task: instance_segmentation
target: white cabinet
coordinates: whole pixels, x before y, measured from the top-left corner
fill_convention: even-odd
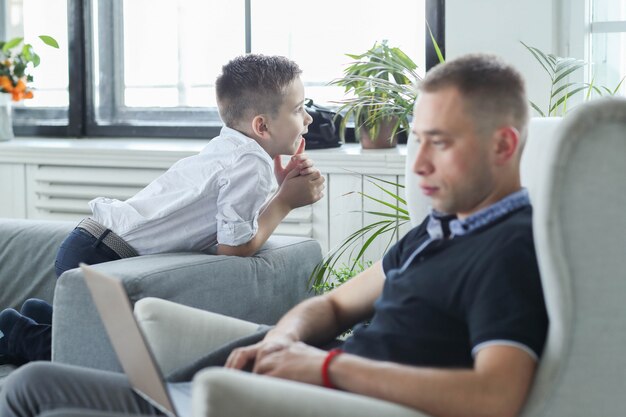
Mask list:
[[[78,221],[90,213],[86,202],[98,196],[105,196],[121,199],[130,197],[178,160],[197,153],[205,143],[188,140],[167,141],[148,139],[85,139],[79,140],[57,139],[19,139],[10,142],[0,143],[0,217],[73,220]],[[366,212],[390,211],[380,204],[365,198],[361,193],[383,200],[389,200],[385,193],[370,182],[367,175],[402,184],[406,151],[404,146],[389,150],[362,151],[359,145],[350,144],[337,149],[307,151],[326,178],[325,198],[315,204],[292,211],[279,227],[275,233],[316,238],[325,252],[335,246],[351,233],[381,218]],[[380,257],[387,245],[383,238],[368,251],[366,258],[374,260]],[[395,241],[398,237],[388,234],[390,240]],[[393,190],[402,196],[403,190]]]

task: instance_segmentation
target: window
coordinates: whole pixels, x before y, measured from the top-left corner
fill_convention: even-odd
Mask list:
[[[589,58],[591,64],[589,78],[594,80],[594,84],[605,86],[611,90],[615,89],[626,74],[626,1],[606,0],[591,0],[591,14]],[[618,93],[626,92],[625,81]]]
[[[41,58],[41,63],[33,73],[34,79],[32,86],[35,90],[35,98],[15,103],[14,108],[16,123],[34,125],[45,124],[57,126],[63,126],[68,124],[69,91],[68,84],[68,61],[67,0],[5,0],[4,15],[5,26],[3,31],[4,39],[10,39],[16,37],[23,37],[25,42],[32,44],[36,52]],[[60,49],[49,48],[39,41],[38,36],[43,34],[49,35],[55,38],[59,43]]]
[[[342,68],[350,60],[344,54],[364,52],[378,40],[388,39],[389,43],[400,47],[417,62],[424,73],[431,39],[426,36],[425,22],[427,17],[440,45],[443,46],[443,20],[444,0],[388,0],[382,5],[376,0],[320,0],[310,3],[275,0],[1,0],[4,4],[6,26],[5,35],[35,37],[45,33],[56,38],[65,50],[46,51],[39,47],[42,63],[35,72],[37,99],[24,103],[16,112],[16,134],[87,136],[148,136],[209,138],[217,134],[221,125],[214,97],[214,81],[224,63],[233,57],[247,52],[284,55],[296,61],[302,67],[307,96],[321,104],[332,104],[344,96],[340,88],[327,86],[328,82],[342,75]]]

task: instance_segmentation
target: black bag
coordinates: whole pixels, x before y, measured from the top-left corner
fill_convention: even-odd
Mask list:
[[[312,123],[308,127],[308,132],[304,137],[306,140],[306,149],[320,149],[337,147],[341,146],[337,127],[341,124],[341,115],[335,119],[336,113],[326,108],[316,105],[311,99],[307,99],[305,103],[306,111],[311,115],[313,119]]]

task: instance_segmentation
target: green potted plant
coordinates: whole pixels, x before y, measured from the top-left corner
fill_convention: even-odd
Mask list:
[[[35,52],[32,45],[28,43],[22,44],[25,39],[18,37],[5,42],[0,40],[0,140],[9,140],[13,138],[13,134],[11,116],[11,101],[17,102],[21,100],[33,98],[33,91],[28,87],[28,83],[33,82],[33,76],[29,73],[30,65],[37,67],[40,62],[40,57]],[[49,36],[41,35],[39,37],[44,44],[58,49],[59,45],[55,39]]]
[[[587,65],[587,62],[570,57],[562,57],[552,54],[544,52],[537,48],[520,41],[520,42],[532,55],[550,77],[550,92],[548,96],[548,105],[545,111],[532,101],[530,101],[531,107],[542,117],[555,117],[564,116],[571,107],[568,102],[579,94],[585,94],[583,100],[587,101],[591,99],[593,93],[599,96],[613,96],[618,93],[626,77],[623,77],[619,82],[616,87],[612,88],[595,85],[593,79],[588,83],[569,81],[569,77]]]
[[[389,46],[386,40],[374,44],[372,48],[361,54],[345,54],[354,60],[344,71],[344,77],[332,81],[331,85],[344,87],[346,95],[353,95],[341,101],[338,113],[344,115],[339,127],[341,139],[344,139],[347,120],[353,118],[355,123],[355,134],[364,148],[377,147],[390,147],[395,146],[397,134],[409,131],[409,120],[416,97],[416,84],[421,79],[416,71],[417,65],[400,48]]]

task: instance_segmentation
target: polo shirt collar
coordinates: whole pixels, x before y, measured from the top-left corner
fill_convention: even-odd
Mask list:
[[[429,218],[427,226],[427,232],[432,240],[448,238],[465,235],[477,229],[493,222],[507,214],[512,212],[520,208],[531,205],[527,189],[523,188],[522,189],[507,196],[495,203],[481,210],[462,220],[459,220],[456,215],[452,215],[440,212],[432,209]]]

